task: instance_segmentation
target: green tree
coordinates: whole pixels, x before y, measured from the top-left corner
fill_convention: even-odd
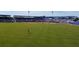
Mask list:
[[[76,18],[72,21],[78,21],[79,19],[79,18]]]

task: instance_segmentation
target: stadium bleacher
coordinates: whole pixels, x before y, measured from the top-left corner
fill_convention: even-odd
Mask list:
[[[76,16],[59,16],[61,17],[57,16],[52,16],[54,17],[50,16],[52,17],[48,16],[49,17],[43,16],[30,16],[18,15],[14,15],[12,18],[11,15],[0,15],[0,22],[55,22],[60,23],[61,22],[66,22],[66,20],[72,20],[76,18]],[[62,21],[62,20],[63,20],[64,21]],[[57,22],[57,21],[58,21],[59,22]]]
[[[12,22],[13,18],[9,15],[0,15],[0,22]]]

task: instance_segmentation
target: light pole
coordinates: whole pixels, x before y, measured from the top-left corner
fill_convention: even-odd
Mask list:
[[[31,28],[29,27],[31,27],[29,23],[28,26],[28,33],[31,33]],[[29,16],[30,12],[29,10],[28,13],[28,17],[30,20],[30,14]]]
[[[29,13],[30,15],[30,11],[28,11],[28,16],[30,16]]]
[[[52,15],[52,22],[53,20],[53,15],[54,11],[51,11]]]
[[[53,17],[53,13],[55,12],[51,11]]]

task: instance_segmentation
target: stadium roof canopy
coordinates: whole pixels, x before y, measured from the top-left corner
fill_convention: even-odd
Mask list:
[[[0,17],[11,17],[11,15],[0,15]]]

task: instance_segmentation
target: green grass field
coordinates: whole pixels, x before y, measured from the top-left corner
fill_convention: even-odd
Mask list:
[[[0,23],[0,46],[3,47],[76,47],[78,46],[79,48],[79,26],[75,25],[63,24],[55,24],[43,23],[45,24],[41,23]]]

